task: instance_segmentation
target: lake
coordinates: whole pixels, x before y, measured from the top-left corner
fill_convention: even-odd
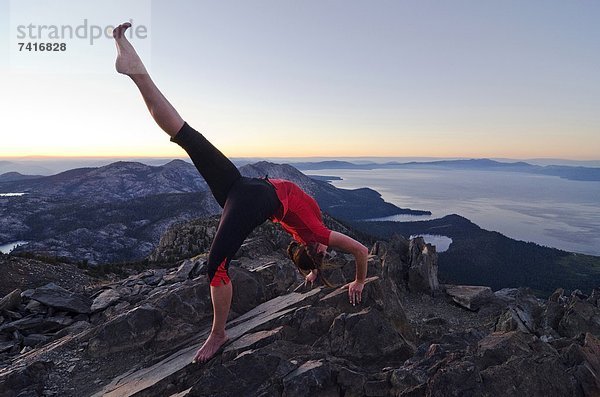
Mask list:
[[[364,170],[327,169],[306,171],[311,175],[339,176],[343,179],[330,182],[336,187],[349,189],[369,187],[379,192],[385,200],[403,208],[427,210],[432,212],[432,217],[399,216],[386,218],[390,220],[405,221],[432,219],[455,213],[469,219],[484,229],[496,231],[515,239],[532,242],[573,252],[600,255],[600,182],[574,181],[548,176],[513,172],[427,169],[386,169]]]
[[[25,241],[18,241],[16,242],[10,243],[2,245],[0,245],[0,253],[7,254],[11,252],[12,250],[18,246],[23,245],[28,243]]]
[[[25,195],[27,193],[0,193],[0,197],[16,197]]]

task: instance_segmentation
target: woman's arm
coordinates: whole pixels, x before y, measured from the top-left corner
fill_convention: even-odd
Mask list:
[[[349,295],[350,303],[354,305],[361,302],[362,291],[366,277],[367,271],[368,250],[364,245],[348,236],[338,232],[332,231],[329,238],[329,246],[333,248],[337,248],[350,253],[355,257],[356,267],[356,275],[355,280],[348,285],[349,289]]]

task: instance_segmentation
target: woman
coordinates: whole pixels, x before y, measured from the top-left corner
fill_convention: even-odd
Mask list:
[[[208,275],[213,306],[213,322],[210,335],[195,355],[194,362],[205,362],[215,355],[218,350],[228,339],[224,330],[232,298],[232,285],[227,272],[228,264],[243,242],[253,229],[268,219],[279,223],[298,243],[290,246],[289,254],[299,268],[311,270],[305,279],[312,283],[317,277],[319,262],[328,245],[352,253],[356,260],[356,279],[348,285],[350,304],[360,303],[367,269],[367,248],[346,235],[327,229],[323,224],[319,207],[314,200],[293,183],[285,180],[250,178],[242,177],[236,167],[203,136],[187,124],[154,84],[133,47],[124,34],[131,24],[125,23],[118,26],[113,32],[117,48],[116,70],[120,73],[129,76],[137,86],[152,116],[160,128],[171,136],[171,140],[186,150],[195,166],[206,181],[223,211],[208,257]]]

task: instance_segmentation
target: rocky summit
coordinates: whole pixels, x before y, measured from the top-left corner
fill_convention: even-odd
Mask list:
[[[156,267],[119,279],[90,279],[75,267],[45,278],[18,279],[0,301],[0,397],[67,396],[521,396],[600,396],[600,289],[587,296],[578,291],[566,296],[560,288],[547,300],[538,299],[527,289],[503,289],[495,292],[487,287],[439,284],[437,277],[437,254],[435,248],[418,238],[409,241],[401,237],[372,244],[362,304],[350,305],[345,284],[353,279],[355,268],[352,256],[330,251],[324,273],[338,288],[305,285],[291,262],[285,257],[281,235],[262,227],[249,238],[229,268],[235,291],[227,330],[230,340],[207,364],[192,364],[192,359],[208,333],[213,315],[205,269],[205,252],[191,257],[167,245],[180,243],[183,233],[166,235],[154,257]],[[210,238],[215,228],[209,221],[186,225],[186,231]],[[0,255],[2,269],[15,261],[27,262],[31,260]],[[172,262],[160,262],[178,255],[186,258]],[[204,242],[191,249],[206,250]],[[3,280],[7,292],[10,280]]]

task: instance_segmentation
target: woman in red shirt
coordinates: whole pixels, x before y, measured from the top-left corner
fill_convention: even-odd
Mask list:
[[[323,223],[320,210],[315,200],[290,181],[273,179],[244,178],[232,163],[202,135],[187,124],[154,84],[137,53],[124,34],[131,25],[127,23],[118,26],[113,32],[118,52],[116,63],[117,71],[130,77],[139,89],[152,116],[161,129],[171,136],[171,140],[186,150],[196,167],[205,180],[223,211],[209,254],[207,263],[213,309],[213,323],[210,335],[196,354],[194,361],[204,362],[210,359],[228,339],[224,329],[232,298],[232,287],[227,271],[229,263],[245,239],[253,229],[268,219],[278,223],[292,236],[297,243],[291,244],[288,251],[292,259],[299,268],[312,270],[305,279],[310,282],[315,280],[323,252],[330,246],[352,253],[356,260],[356,279],[348,285],[349,299],[352,304],[360,303],[367,269],[367,248],[346,235],[327,229]]]

